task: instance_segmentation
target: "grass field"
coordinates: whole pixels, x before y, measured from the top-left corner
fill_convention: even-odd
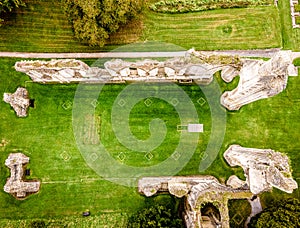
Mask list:
[[[26,227],[36,219],[50,219],[53,227],[58,227],[62,219],[64,225],[77,224],[82,227],[115,227],[126,223],[128,216],[147,205],[174,202],[170,196],[160,196],[147,199],[137,193],[137,189],[114,184],[100,177],[86,164],[76,145],[72,125],[72,105],[77,85],[41,85],[30,82],[28,77],[14,70],[13,66],[17,59],[0,58],[0,94],[7,92],[14,92],[18,86],[25,86],[29,91],[31,98],[35,98],[35,108],[31,108],[27,118],[17,118],[8,104],[0,101],[0,142],[6,142],[0,149],[0,188],[4,185],[9,172],[4,162],[9,153],[20,151],[30,157],[31,179],[37,178],[43,182],[40,192],[23,201],[18,201],[5,192],[0,191],[0,227]],[[0,28],[0,51],[66,52],[80,52],[107,51],[116,48],[121,40],[127,42],[138,40],[151,42],[151,50],[159,50],[156,41],[172,43],[187,48],[194,47],[201,50],[220,49],[244,49],[282,47],[289,49],[300,50],[300,30],[291,30],[288,1],[279,1],[279,11],[274,6],[240,9],[220,10],[178,15],[160,14],[148,11],[143,16],[143,23],[135,21],[112,36],[110,41],[111,45],[101,49],[84,46],[73,38],[72,30],[63,12],[60,1],[48,0],[43,1],[27,0],[27,7],[19,10],[11,17],[6,19],[6,24]],[[272,98],[259,101],[245,106],[240,111],[226,112],[227,120],[225,138],[217,158],[205,172],[199,173],[199,162],[210,138],[211,122],[208,104],[201,105],[197,101],[204,96],[198,86],[181,86],[192,101],[205,128],[205,132],[200,135],[196,151],[190,161],[177,175],[209,174],[218,177],[223,183],[230,175],[235,174],[243,178],[242,168],[229,168],[221,155],[231,144],[236,143],[246,147],[268,148],[287,153],[291,159],[294,177],[300,185],[300,151],[299,130],[300,106],[299,77],[290,77],[287,90]],[[160,163],[172,154],[178,142],[180,133],[176,130],[180,119],[174,107],[163,101],[153,98],[150,105],[145,105],[145,99],[136,105],[130,115],[130,129],[137,138],[144,139],[150,136],[149,123],[153,118],[160,118],[165,121],[168,130],[166,140],[153,151],[153,157],[147,159],[143,153],[138,153],[127,148],[118,141],[112,130],[110,112],[114,101],[125,86],[121,85],[106,85],[102,91],[96,111],[98,126],[87,125],[88,129],[97,128],[98,135],[87,133],[87,142],[94,143],[99,137],[113,158],[121,164],[132,166],[149,166]],[[300,198],[299,189],[290,195],[274,190],[272,194],[266,193],[261,196],[264,205],[273,200],[282,197],[292,196]],[[223,91],[232,89],[238,84],[238,77],[230,84],[223,83],[218,73],[216,79]],[[244,200],[231,205],[245,208],[245,215],[249,212]],[[80,214],[87,209],[91,211],[92,217],[85,219]],[[164,50],[173,50],[174,46],[165,44]],[[131,50],[140,50],[134,44]],[[95,60],[85,60],[89,65]],[[232,216],[237,212],[231,209]],[[124,160],[119,154],[125,155]]]
[[[244,200],[229,200],[228,205],[230,209],[231,209],[229,214],[230,220],[230,227],[239,228],[243,228],[247,218],[250,215],[251,211],[251,207],[247,200],[243,199]]]
[[[40,221],[44,221],[45,223],[44,227],[52,228],[65,227],[79,227],[83,228],[100,227],[125,227],[127,222],[127,215],[124,213],[104,213],[97,216],[91,216],[87,218],[83,217],[79,217],[71,216],[64,220],[58,219],[40,219],[38,218],[34,219],[12,220],[6,219],[0,220],[0,226],[7,228],[14,228],[18,227],[20,228],[33,227],[34,222]]]
[[[0,51],[20,51],[43,52],[89,52],[103,50],[105,49],[94,48],[81,44],[74,38],[71,26],[65,13],[64,12],[62,1],[50,0],[43,1],[35,0],[28,0],[25,7],[18,9],[9,17],[4,18],[6,22],[1,26],[0,33]]]
[[[224,49],[250,49],[261,48],[282,47],[279,15],[277,9],[273,6],[260,7],[241,9],[230,9],[216,10],[204,12],[183,14],[160,14],[146,9],[140,19],[133,21],[129,25],[121,27],[118,33],[112,35],[107,45],[102,48],[84,46],[73,37],[72,29],[64,12],[61,1],[49,0],[40,1],[34,0],[26,1],[27,6],[17,10],[10,18],[5,18],[5,22],[0,29],[0,51],[7,51],[55,52],[83,52],[106,51],[112,50],[121,44],[130,43],[136,41],[156,41],[172,43],[188,49],[192,47],[201,50]],[[153,50],[159,50],[154,45]]]
[[[7,141],[6,145],[0,148],[0,182],[3,187],[10,171],[3,164],[9,153],[20,151],[29,156],[31,160],[29,166],[32,171],[31,178],[37,178],[42,181],[41,190],[38,194],[34,195],[23,201],[18,201],[5,192],[0,191],[0,218],[17,220],[22,219],[51,218],[61,219],[67,216],[79,216],[88,208],[94,216],[102,216],[106,213],[117,213],[117,220],[121,219],[126,221],[127,215],[133,213],[147,204],[147,200],[136,192],[136,188],[126,187],[112,183],[103,179],[87,166],[76,146],[72,129],[72,103],[77,85],[43,85],[27,82],[29,78],[21,73],[15,72],[13,68],[16,59],[1,58],[0,63],[0,93],[7,92],[14,92],[17,87],[21,85],[28,88],[31,98],[35,98],[35,108],[31,108],[27,118],[17,118],[8,104],[0,102],[0,139]],[[300,82],[300,77],[290,77],[287,90],[272,98],[255,102],[244,107],[240,111],[232,112],[227,112],[227,121],[225,138],[218,157],[209,168],[201,174],[209,174],[214,175],[224,182],[232,173],[243,177],[241,168],[229,168],[222,157],[222,153],[227,149],[230,144],[236,143],[246,147],[269,148],[287,153],[291,159],[294,177],[300,179],[300,168],[297,161],[300,159],[299,122],[300,111],[298,107],[300,100],[300,94],[297,86]],[[126,159],[118,162],[134,166],[147,166],[159,163],[164,159],[169,156],[178,141],[178,133],[175,127],[178,122],[178,116],[172,106],[158,99],[153,99],[149,107],[143,102],[138,103],[131,112],[130,119],[131,130],[139,139],[146,139],[149,135],[148,124],[155,116],[165,120],[168,131],[165,141],[156,150],[152,159],[148,160],[143,156],[127,149],[118,142],[111,129],[110,114],[111,107],[118,94],[126,87],[122,85],[106,85],[102,91],[96,111],[100,118],[100,138],[108,149],[112,157],[118,161],[119,152],[126,154]],[[197,101],[203,95],[198,86],[181,86],[193,102],[203,123],[207,126],[201,136],[195,153],[190,161],[178,175],[192,175],[199,174],[199,162],[209,139],[210,127],[210,117],[208,104],[201,106]],[[273,195],[267,194],[262,195],[263,202],[267,202],[276,197],[285,197],[289,195],[275,190]],[[231,89],[237,84],[238,78],[230,85],[226,85],[217,74],[216,79],[220,84],[222,91]],[[161,198],[155,197],[151,203],[157,203]],[[297,190],[292,196],[299,197]],[[124,218],[119,213],[124,213]],[[112,224],[116,221],[112,218]]]
[[[28,77],[14,71],[13,66],[16,59],[1,59],[1,79],[6,82],[0,84],[1,92],[12,92],[20,85],[25,86],[35,100],[35,108],[30,110],[30,117],[23,119],[17,118],[9,106],[3,102],[1,104],[0,139],[4,139],[8,144],[0,148],[1,152],[0,160],[1,164],[1,183],[3,187],[10,171],[3,165],[8,153],[20,151],[31,157],[29,166],[32,171],[32,178],[39,178],[43,183],[39,194],[30,196],[26,201],[17,201],[9,195],[1,191],[0,200],[2,218],[18,219],[27,218],[40,218],[70,216],[80,215],[82,211],[88,209],[94,214],[98,214],[110,212],[118,213],[122,212],[131,214],[144,205],[144,198],[137,193],[135,188],[130,188],[117,185],[103,179],[87,166],[76,146],[72,129],[72,106],[76,85],[41,85],[28,82]],[[98,99],[101,109],[97,110],[101,116],[101,137],[113,156],[117,156],[115,148],[120,148],[119,144],[111,134],[109,122],[109,115],[105,116],[104,112],[109,112],[110,107],[115,98],[124,86],[106,86],[102,92],[106,95]],[[132,114],[132,131],[143,137],[147,137],[147,131],[148,121],[152,119],[153,115],[148,116],[146,111],[142,119],[137,113],[146,108],[142,102]],[[150,162],[143,155],[139,160],[129,156],[128,161],[130,165],[143,165],[141,161],[146,165],[161,161],[164,157],[168,156],[168,146],[165,142],[156,154],[160,153],[162,157],[154,156]],[[173,116],[174,110],[164,102],[153,100],[153,108],[158,104],[162,109],[161,117],[167,118],[163,113]],[[173,127],[171,137],[167,142],[175,144],[178,138],[176,125],[178,117],[174,115],[174,122],[166,127]],[[196,99],[200,96],[193,88],[186,87],[187,91]],[[131,152],[122,147],[119,152]],[[194,154],[200,156],[200,151]],[[153,112],[151,106],[148,111]],[[199,143],[199,147],[206,146]],[[172,134],[176,135],[173,139]],[[204,112],[204,109],[198,111]]]
[[[290,11],[290,6],[289,1],[278,1],[278,6],[280,17],[281,28],[282,38],[282,42],[284,49],[291,49],[296,51],[300,51],[300,29],[293,29],[292,26]]]
[[[180,14],[163,14],[155,13],[151,11],[147,12],[144,21],[144,30],[143,39],[148,40],[154,40],[172,43],[188,48],[193,47],[199,50],[234,49],[249,49],[264,48],[281,47],[280,23],[277,11],[275,7],[261,7],[241,9],[221,10],[216,10],[196,13]]]

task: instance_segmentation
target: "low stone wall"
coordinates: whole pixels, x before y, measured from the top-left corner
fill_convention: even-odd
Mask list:
[[[10,104],[11,106],[15,111],[18,117],[26,117],[28,108],[30,105],[30,101],[28,91],[24,88],[21,87],[17,88],[16,92],[12,94],[10,93],[4,93],[3,100],[5,102]]]
[[[279,152],[269,149],[263,149],[245,148],[238,145],[232,145],[224,152],[224,157],[227,162],[230,166],[239,166],[243,168],[246,178],[246,183],[250,189],[253,194],[259,194],[266,191],[270,191],[274,187],[288,193],[292,193],[294,189],[298,188],[297,182],[292,178],[291,169],[289,164],[289,160],[287,156]],[[234,180],[238,179],[236,176]],[[229,180],[233,180],[232,178]]]
[[[259,60],[247,60],[247,59],[243,61],[243,66],[239,72],[240,79],[237,87],[233,90],[224,92],[221,97],[221,104],[229,110],[236,110],[240,109],[243,105],[251,103],[258,100],[268,98],[277,95],[285,89],[287,85],[287,80],[290,73],[295,68],[292,63],[292,55],[291,51],[281,51],[276,53],[274,57],[267,61]],[[223,77],[223,81],[229,82],[232,78],[227,78]]]
[[[292,179],[290,168],[287,156],[281,153],[268,149],[268,150],[249,148],[244,148],[238,145],[231,145],[224,154],[224,157],[230,166],[241,166],[244,170],[246,181],[241,180],[236,176],[232,176],[227,180],[227,184],[221,184],[214,176],[204,176],[150,177],[144,177],[139,180],[138,185],[139,192],[149,197],[161,192],[167,192],[175,196],[180,198],[184,197],[184,210],[183,215],[186,226],[190,228],[197,227],[203,227],[203,218],[201,214],[201,206],[207,203],[211,203],[216,206],[220,213],[221,218],[219,222],[214,218],[211,222],[224,228],[229,228],[228,199],[248,199],[251,205],[253,217],[258,212],[260,203],[254,200],[253,196],[272,189],[273,186],[290,194],[294,189],[298,188],[297,182]],[[247,222],[251,219],[249,217]]]
[[[300,28],[300,26],[298,23],[297,25],[296,18],[297,16],[300,17],[300,12],[295,11],[295,5],[298,5],[299,4],[298,0],[290,0],[290,7],[291,13],[292,27],[295,28]]]
[[[23,199],[29,194],[35,193],[39,191],[40,187],[40,181],[34,180],[28,181],[24,181],[24,167],[29,161],[29,157],[28,157],[21,153],[11,153],[8,157],[5,162],[5,165],[10,169],[11,175],[7,180],[7,181],[4,187],[4,191],[11,194],[17,198],[18,199]]]
[[[213,203],[214,205],[218,205],[218,209],[221,217],[220,221],[214,221],[214,223],[218,223],[221,227],[229,228],[229,218],[227,205],[228,199],[244,198],[248,198],[252,196],[247,185],[242,186],[238,188],[234,188],[221,184],[214,176],[200,176],[182,177],[144,177],[139,180],[138,185],[139,192],[149,197],[160,192],[168,192],[173,195],[180,198],[184,197],[184,208],[185,208],[183,216],[185,221],[186,227],[202,227],[201,205],[208,203]]]
[[[167,82],[180,82],[178,83],[195,82],[201,84],[209,84],[213,79],[213,75],[216,71],[220,70],[225,66],[233,68],[238,68],[240,63],[238,57],[234,56],[210,55],[199,54],[193,50],[187,52],[185,57],[177,57],[165,61],[147,60],[132,62],[124,61],[120,59],[111,60],[104,63],[104,68],[94,67],[90,67],[78,60],[70,59],[43,61],[26,61],[16,62],[15,66],[15,70],[25,73],[30,76],[33,81],[41,83],[66,83],[77,82],[104,83],[141,82],[150,82],[154,81]]]

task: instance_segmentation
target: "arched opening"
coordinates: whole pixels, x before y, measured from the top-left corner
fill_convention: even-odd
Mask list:
[[[221,215],[218,208],[211,203],[204,203],[206,204],[202,205],[201,209],[202,227],[205,228],[217,228],[221,227]]]

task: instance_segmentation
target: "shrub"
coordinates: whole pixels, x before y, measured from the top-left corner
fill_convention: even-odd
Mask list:
[[[268,5],[272,3],[272,1],[268,0],[231,0],[233,1],[225,0],[162,0],[160,1],[155,3],[150,6],[150,9],[157,12],[166,13],[180,13],[195,12],[209,10],[217,9],[236,8],[241,8],[250,6],[261,5]]]
[[[274,202],[271,206],[264,209],[263,211],[252,218],[249,225],[247,226],[250,228],[262,228],[287,227],[291,228],[295,227],[300,227],[300,202],[298,199],[294,198],[289,198],[291,199],[287,199],[280,201]]]
[[[293,63],[294,65],[299,67],[300,65],[300,58],[297,58],[293,60]]]
[[[136,214],[132,215],[129,219],[128,223],[127,228],[139,228],[144,227],[142,228],[150,227],[148,228],[154,227],[152,228],[161,227],[183,228],[183,221],[178,216],[174,215],[174,212],[169,208],[165,206],[161,205],[157,205],[149,208],[146,208]]]

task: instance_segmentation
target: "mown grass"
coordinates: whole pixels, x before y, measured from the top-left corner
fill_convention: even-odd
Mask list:
[[[63,103],[73,99],[76,86],[64,86],[60,85],[48,86],[34,84],[25,82],[28,78],[14,71],[13,66],[15,59],[1,59],[1,79],[7,83],[1,83],[1,93],[5,91],[12,92],[20,85],[26,86],[29,90],[31,96],[35,98],[36,109],[30,110],[30,117],[23,119],[17,118],[12,110],[2,101],[0,105],[1,106],[0,139],[6,139],[9,143],[4,147],[0,148],[1,152],[1,186],[4,186],[6,179],[9,175],[9,170],[3,164],[9,153],[20,151],[31,157],[30,168],[32,172],[31,178],[39,178],[42,182],[42,186],[39,194],[30,196],[26,201],[17,201],[12,197],[2,191],[0,193],[0,201],[2,218],[16,219],[29,218],[37,218],[60,217],[81,215],[82,211],[89,209],[94,215],[106,212],[126,212],[134,211],[143,205],[143,198],[137,194],[135,188],[128,188],[116,185],[104,180],[97,175],[87,166],[76,147],[72,131],[72,109],[65,110],[61,107]],[[69,155],[66,161],[63,153]]]
[[[111,119],[111,107],[113,107],[115,100],[123,87],[117,86],[111,86],[103,89],[103,94],[99,100],[99,115],[101,119],[101,129],[100,138],[105,147],[117,161],[119,160],[118,155],[122,152],[126,157],[122,162],[127,165],[136,166],[151,166],[159,163],[165,160],[175,152],[179,142],[181,133],[177,131],[177,125],[181,124],[180,119],[177,112],[173,106],[167,102],[154,97],[150,97],[142,100],[135,105],[131,111],[129,123],[132,134],[139,140],[145,140],[150,137],[149,126],[150,121],[156,118],[163,120],[167,128],[167,134],[163,143],[158,147],[150,151],[154,158],[148,159],[145,157],[147,153],[142,153],[138,151],[134,151],[130,150],[120,143],[116,137],[112,128]],[[201,97],[205,98],[199,87],[191,86],[185,86],[184,90],[192,100],[198,112],[199,122],[205,125],[205,132],[200,134],[200,137],[194,157],[201,157],[201,151],[204,151],[208,141],[210,133],[210,123],[211,125],[209,107],[207,103],[201,106],[197,101]],[[160,87],[168,89],[166,84],[165,88],[163,84],[157,85],[142,87],[145,89],[153,91],[160,91]],[[173,92],[175,97],[178,96],[175,91],[169,91],[170,97]],[[126,94],[134,100],[134,88],[131,95]],[[150,102],[149,106],[144,102]]]
[[[4,186],[6,179],[9,175],[9,170],[3,164],[9,153],[18,151],[22,152],[30,157],[31,179],[38,178],[42,183],[40,192],[23,201],[18,201],[5,192],[0,191],[0,205],[1,219],[11,219],[64,218],[70,216],[79,216],[88,208],[95,217],[106,212],[131,214],[146,205],[145,198],[138,194],[136,188],[126,187],[112,183],[103,179],[87,166],[76,146],[72,128],[72,105],[65,109],[62,104],[73,101],[77,85],[43,85],[27,82],[29,78],[23,74],[15,71],[13,65],[17,59],[1,58],[0,63],[0,92],[14,92],[18,86],[27,86],[31,97],[35,99],[35,108],[30,108],[28,118],[17,118],[13,110],[5,103],[0,101],[0,140],[4,139],[9,143],[4,147],[0,147],[0,174],[1,186]],[[227,120],[225,138],[218,156],[212,164],[205,172],[199,173],[199,164],[209,139],[211,123],[208,104],[202,106],[196,102],[203,95],[198,86],[181,86],[193,102],[201,119],[199,121],[205,124],[205,132],[200,135],[196,151],[190,161],[178,175],[210,174],[219,178],[221,182],[225,182],[230,175],[235,174],[243,178],[242,168],[230,168],[223,159],[222,155],[229,145],[236,143],[246,147],[263,148],[271,148],[277,151],[285,152],[290,157],[293,170],[293,177],[300,179],[300,162],[299,121],[300,111],[298,107],[300,100],[300,94],[298,88],[300,77],[290,77],[286,91],[272,98],[261,100],[245,106],[239,111],[227,112]],[[168,129],[167,137],[157,150],[153,153],[154,157],[149,161],[143,156],[122,146],[117,140],[112,130],[109,115],[113,101],[126,85],[106,85],[102,91],[96,111],[101,117],[100,137],[112,156],[117,160],[119,152],[124,152],[127,156],[123,163],[133,166],[147,166],[157,164],[168,157],[173,152],[178,139],[178,133],[175,127],[178,122],[178,116],[172,105],[153,98],[151,106],[146,107],[143,101],[137,104],[131,112],[130,124],[133,134],[139,138],[144,139],[149,136],[148,124],[153,118],[158,117],[164,120]],[[238,82],[238,78],[231,84],[223,83],[217,73],[216,79],[219,83],[222,91],[232,89]],[[262,196],[263,201],[269,201],[275,197],[285,197],[289,195],[276,190],[274,195],[266,194]],[[299,197],[295,191],[294,196]]]
[[[152,40],[168,42],[188,48],[193,47],[199,50],[234,49],[253,49],[279,47],[281,46],[280,24],[277,9],[271,5],[267,7],[260,7],[240,9],[220,10],[216,10],[196,13],[180,14],[162,14],[149,11],[145,14],[143,40]]]
[[[243,228],[245,224],[247,217],[250,215],[251,211],[251,207],[247,200],[245,199],[241,199],[243,200],[229,200],[228,203],[229,211],[230,223],[230,227],[239,228]]]
[[[277,10],[274,6],[270,6],[241,9],[226,9],[184,14],[160,14],[146,9],[141,17],[125,26],[121,26],[120,30],[111,36],[106,46],[102,48],[96,47],[90,47],[82,44],[74,38],[71,26],[64,12],[62,1],[47,0],[43,1],[33,0],[29,0],[25,2],[27,6],[17,10],[9,17],[5,18],[5,23],[1,26],[0,33],[0,51],[7,51],[53,52],[87,52],[108,51],[112,50],[121,45],[138,41],[157,41],[171,43],[181,46],[188,49],[192,47],[201,50],[224,49],[248,49],[281,47],[281,43],[280,22]],[[159,47],[153,46],[152,51],[160,50]]]
[[[72,29],[64,10],[62,1],[50,0],[41,1],[37,0],[28,0],[25,7],[20,8],[15,11],[8,17],[4,18],[5,21],[0,30],[0,51],[18,51],[41,52],[88,52],[104,50],[109,50],[114,47],[107,47],[106,49],[97,47],[90,47],[82,44],[74,38]]]
[[[280,20],[282,37],[282,44],[284,49],[290,49],[296,51],[300,51],[300,29],[298,28],[293,29],[292,27],[291,16],[290,5],[289,1],[278,1],[278,8],[280,16]]]
[[[42,181],[41,191],[23,201],[18,201],[1,190],[0,195],[0,206],[1,218],[14,219],[29,219],[55,217],[62,218],[66,216],[77,216],[87,209],[93,214],[97,215],[107,212],[118,213],[122,212],[130,214],[144,206],[144,198],[137,193],[136,189],[117,185],[103,179],[87,166],[76,146],[72,129],[72,106],[66,109],[62,105],[72,103],[77,85],[41,85],[30,82],[28,77],[21,73],[16,72],[12,67],[17,59],[0,59],[1,80],[6,83],[1,83],[0,88],[1,93],[6,92],[14,92],[18,86],[25,86],[29,91],[30,95],[35,101],[35,108],[30,108],[28,118],[18,118],[8,104],[1,102],[0,107],[1,116],[0,127],[0,140],[4,139],[9,143],[4,147],[0,148],[1,185],[4,186],[6,179],[9,175],[9,170],[4,166],[4,162],[10,152],[22,152],[30,157],[31,180],[37,178]],[[177,125],[178,117],[171,106],[163,102],[153,99],[153,106],[146,110],[144,103],[138,104],[132,114],[131,124],[133,133],[143,138],[148,137],[147,124],[156,114],[146,115],[158,109],[158,104],[162,113],[159,117],[169,121],[171,125],[167,124],[170,131],[167,141],[155,153],[153,158],[150,162],[143,156],[128,156],[128,164],[138,166],[158,163],[169,155],[169,148],[171,144],[175,144],[178,139]],[[117,152],[116,148],[121,146],[111,134],[110,116],[102,115],[101,128],[101,137],[114,158],[121,151],[126,152],[126,147]],[[112,103],[119,92],[123,89],[125,85],[116,85],[114,86],[106,86],[103,91],[104,96],[99,98],[99,113],[109,112]],[[186,87],[187,92],[191,94],[194,100],[200,95],[194,87]],[[199,147],[205,146],[199,142]],[[206,114],[209,122],[209,113]],[[200,155],[200,149],[196,154]],[[204,109],[198,111],[202,113]]]
[[[44,221],[44,227],[52,228],[63,227],[70,227],[68,228],[75,227],[87,228],[94,227],[122,227],[126,226],[127,222],[127,215],[124,213],[105,213],[96,216],[84,217],[79,217],[71,216],[67,218],[61,219],[43,219],[39,218],[33,219],[13,220],[5,219],[0,220],[0,226],[8,228],[16,228],[16,227],[20,228],[35,227],[33,224],[36,222]]]

